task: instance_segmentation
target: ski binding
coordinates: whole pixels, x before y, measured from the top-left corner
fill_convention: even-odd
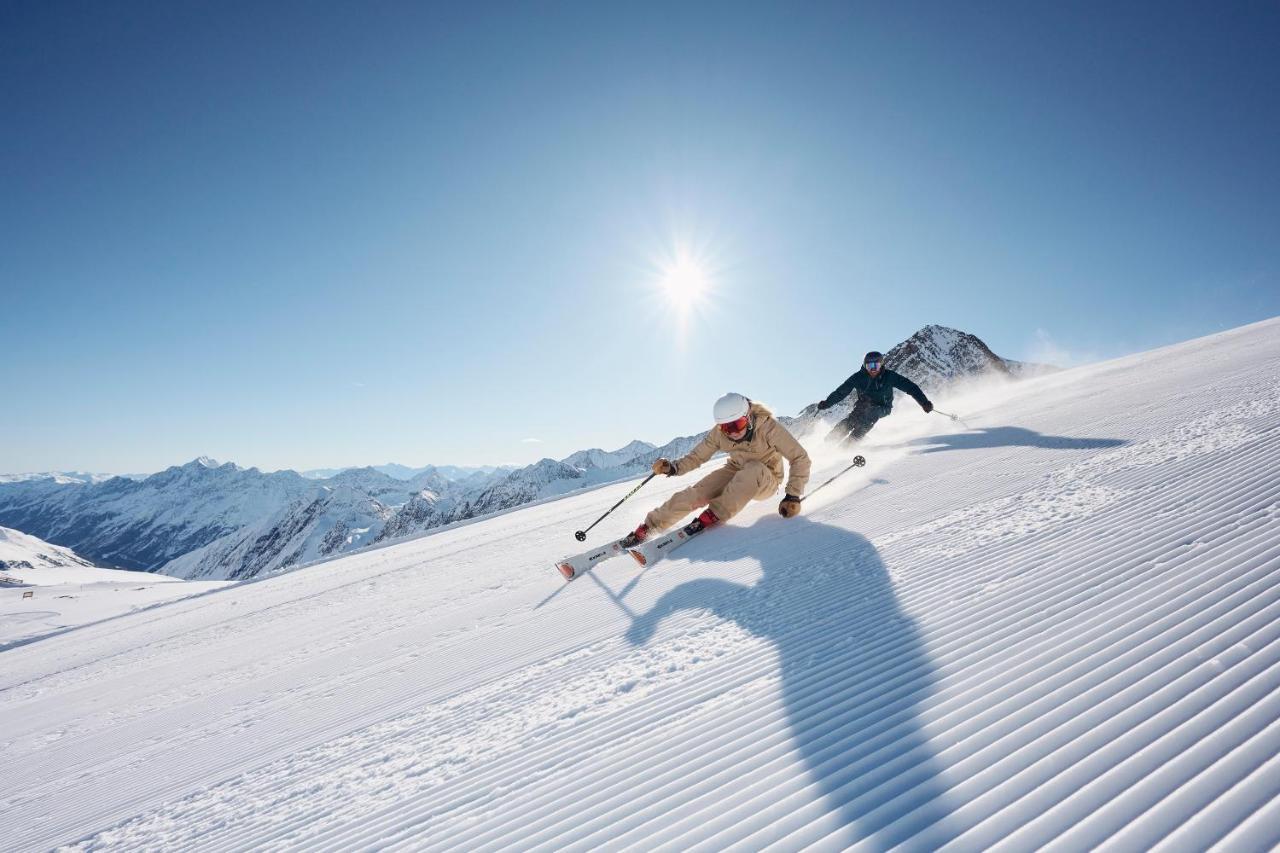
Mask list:
[[[645,542],[628,550],[632,556],[642,568],[662,558],[694,536],[706,530],[696,518],[695,521],[685,526]]]

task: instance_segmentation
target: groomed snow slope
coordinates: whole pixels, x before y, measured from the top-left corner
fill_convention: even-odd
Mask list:
[[[791,522],[763,503],[646,571],[621,558],[566,586],[550,564],[576,546],[572,536],[633,486],[625,483],[96,625],[0,653],[0,848],[29,851],[69,843],[87,849],[763,849],[903,849],[1270,848],[1280,839],[1280,322],[1269,321],[1178,346],[938,403],[965,416],[969,431],[904,403],[865,446],[869,464],[821,492]],[[681,481],[655,481],[591,534],[595,543],[620,534]],[[822,453],[813,483],[838,470],[839,459]]]

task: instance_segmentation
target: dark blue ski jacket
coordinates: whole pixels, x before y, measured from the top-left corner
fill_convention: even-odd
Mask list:
[[[840,402],[852,392],[857,391],[860,396],[868,397],[873,404],[892,408],[894,389],[898,389],[911,396],[923,407],[928,399],[922,390],[912,381],[890,369],[884,368],[874,379],[864,367],[847,379],[825,399],[825,408]]]

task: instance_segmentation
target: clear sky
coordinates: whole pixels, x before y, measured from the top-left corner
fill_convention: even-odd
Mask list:
[[[1280,7],[1275,3],[578,3],[555,3],[9,2],[0,18],[0,470],[154,471],[204,454],[267,470],[367,464],[524,463],[639,438],[657,442],[708,427],[713,398],[734,389],[790,413],[832,391],[869,348],[886,349],[929,322],[973,331],[1002,356],[1076,364],[1158,346],[1280,314]],[[707,281],[699,299],[663,286],[669,278]]]

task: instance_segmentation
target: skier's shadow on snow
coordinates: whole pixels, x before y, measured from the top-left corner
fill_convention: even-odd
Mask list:
[[[1117,447],[1127,444],[1126,440],[1110,438],[1081,438],[1047,435],[1019,427],[993,427],[961,433],[929,436],[913,440],[907,444],[926,447],[922,453],[934,453],[943,451],[1016,446],[1069,450],[1078,449],[1101,449]]]
[[[913,619],[900,608],[892,583],[876,548],[862,535],[802,518],[788,520],[768,516],[745,530],[719,530],[719,539],[690,542],[681,555],[700,563],[757,557],[764,576],[752,586],[709,577],[686,582],[666,593],[649,611],[636,617],[626,637],[635,645],[646,644],[664,617],[678,610],[708,611],[772,642],[777,649],[791,736],[823,796],[821,802],[807,809],[810,818],[825,810],[844,830],[837,846],[874,835],[878,847],[887,847],[948,816],[938,762],[919,721],[920,705],[933,689],[936,674]],[[759,819],[750,805],[740,807],[744,823]]]

